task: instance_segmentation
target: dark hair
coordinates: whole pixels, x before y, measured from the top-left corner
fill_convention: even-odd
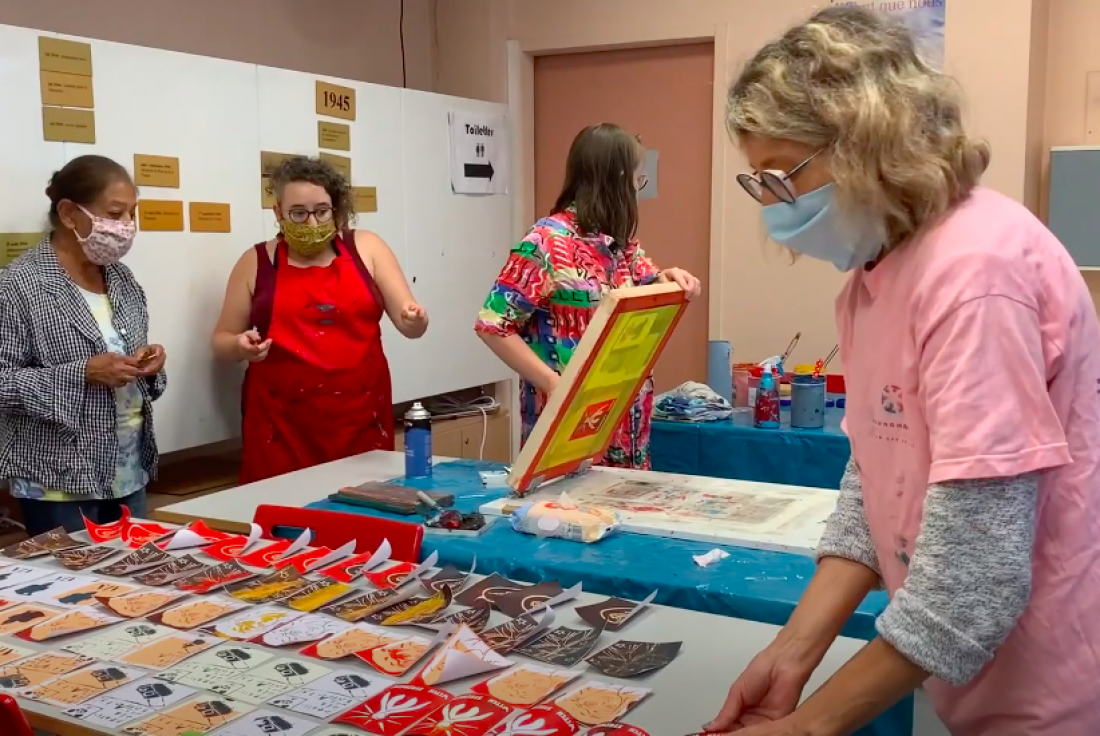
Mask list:
[[[604,123],[585,128],[574,139],[567,158],[565,179],[562,190],[554,206],[553,213],[559,213],[572,206],[576,209],[578,225],[584,232],[605,234],[612,237],[617,245],[625,245],[636,233],[638,221],[637,195],[633,173],[640,163],[640,144],[638,139],[617,125]]]
[[[50,201],[49,220],[52,227],[56,228],[61,226],[58,210],[59,203],[64,199],[86,207],[94,204],[108,186],[116,181],[132,182],[130,175],[123,166],[109,158],[97,155],[85,155],[73,159],[52,175],[45,192]]]
[[[323,187],[331,199],[334,212],[334,220],[340,230],[346,229],[355,217],[353,195],[349,183],[333,166],[319,159],[302,156],[296,156],[285,160],[272,172],[271,181],[275,196],[281,201],[283,190],[289,183],[304,182]]]

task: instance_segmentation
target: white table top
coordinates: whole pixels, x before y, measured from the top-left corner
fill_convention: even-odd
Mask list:
[[[654,693],[626,716],[623,721],[644,729],[655,736],[677,736],[694,732],[717,713],[732,681],[759,651],[772,641],[779,629],[775,626],[657,605],[635,617],[619,632],[605,634],[597,646],[604,646],[618,640],[630,640],[660,642],[683,641],[681,654],[667,667],[650,675],[619,682],[653,689]],[[36,728],[48,729],[63,736],[90,736],[94,734],[117,734],[121,732],[90,729],[51,706],[19,699]],[[864,642],[840,637],[833,645],[812,679],[805,693],[810,694],[863,646]],[[585,627],[574,611],[574,606],[601,601],[605,597],[583,594],[573,603],[556,607],[555,626]],[[353,658],[325,663],[333,669],[353,669],[373,678],[378,674]],[[485,675],[440,686],[456,695],[467,692],[469,687],[491,675]],[[590,679],[612,682],[617,681],[589,668],[583,662],[575,667],[586,672],[572,684],[579,684]],[[55,650],[71,639],[62,639],[51,643],[34,643],[18,640],[19,645],[41,651]],[[41,558],[24,563],[63,571],[62,567],[52,558]],[[532,661],[514,653],[508,657],[517,664]],[[491,626],[505,620],[502,614],[494,612]],[[297,657],[292,648],[280,651],[280,656]],[[211,559],[187,549],[200,560],[212,563]],[[399,681],[406,682],[415,674],[411,672]],[[424,634],[424,629],[413,629],[417,633]],[[87,635],[102,633],[102,628]],[[83,571],[75,574],[95,574]]]

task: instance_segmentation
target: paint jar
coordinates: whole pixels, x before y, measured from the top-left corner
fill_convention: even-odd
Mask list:
[[[734,406],[742,408],[751,406],[750,399],[750,381],[752,369],[757,366],[751,363],[738,363],[733,365]]]
[[[826,403],[826,377],[819,375],[815,377],[813,373],[813,366],[797,366],[791,382],[791,428],[808,429],[823,429]]]

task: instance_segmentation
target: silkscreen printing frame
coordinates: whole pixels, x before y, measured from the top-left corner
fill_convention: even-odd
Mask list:
[[[646,286],[611,290],[604,295],[569,363],[509,474],[508,483],[519,496],[523,496],[549,481],[588,468],[603,457],[617,427],[647,378],[687,306],[686,294],[676,284],[663,283]],[[646,353],[644,360],[628,365],[614,365],[617,353]]]

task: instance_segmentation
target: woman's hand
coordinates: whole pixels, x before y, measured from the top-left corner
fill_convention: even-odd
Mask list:
[[[796,715],[792,715],[776,721],[762,723],[758,725],[739,728],[733,733],[737,736],[813,736],[813,732],[799,723]]]
[[[692,300],[701,294],[702,285],[699,279],[683,269],[677,268],[670,268],[660,272],[664,281],[677,284],[685,292],[687,300]]]
[[[113,388],[120,388],[130,383],[141,375],[141,370],[135,357],[114,353],[104,353],[95,356],[87,361],[85,368],[86,382]]]
[[[791,647],[777,640],[754,658],[733,684],[719,715],[704,727],[707,733],[722,733],[737,731],[747,736],[758,734],[754,726],[782,727],[777,731],[761,730],[758,735],[793,736],[802,732],[786,730],[791,724],[787,718],[797,706],[813,668],[805,665],[794,655]]]
[[[138,349],[133,356],[137,363],[141,376],[147,377],[157,375],[163,370],[166,359],[166,355],[163,346],[159,345],[147,345]]]
[[[272,339],[261,340],[261,337],[257,330],[253,329],[237,335],[237,347],[238,359],[241,361],[254,362],[258,362],[262,361],[266,358],[272,343]]]
[[[426,309],[414,301],[408,301],[403,304],[400,316],[401,325],[399,326],[402,333],[408,335],[421,335],[426,331],[428,323],[428,317]]]

